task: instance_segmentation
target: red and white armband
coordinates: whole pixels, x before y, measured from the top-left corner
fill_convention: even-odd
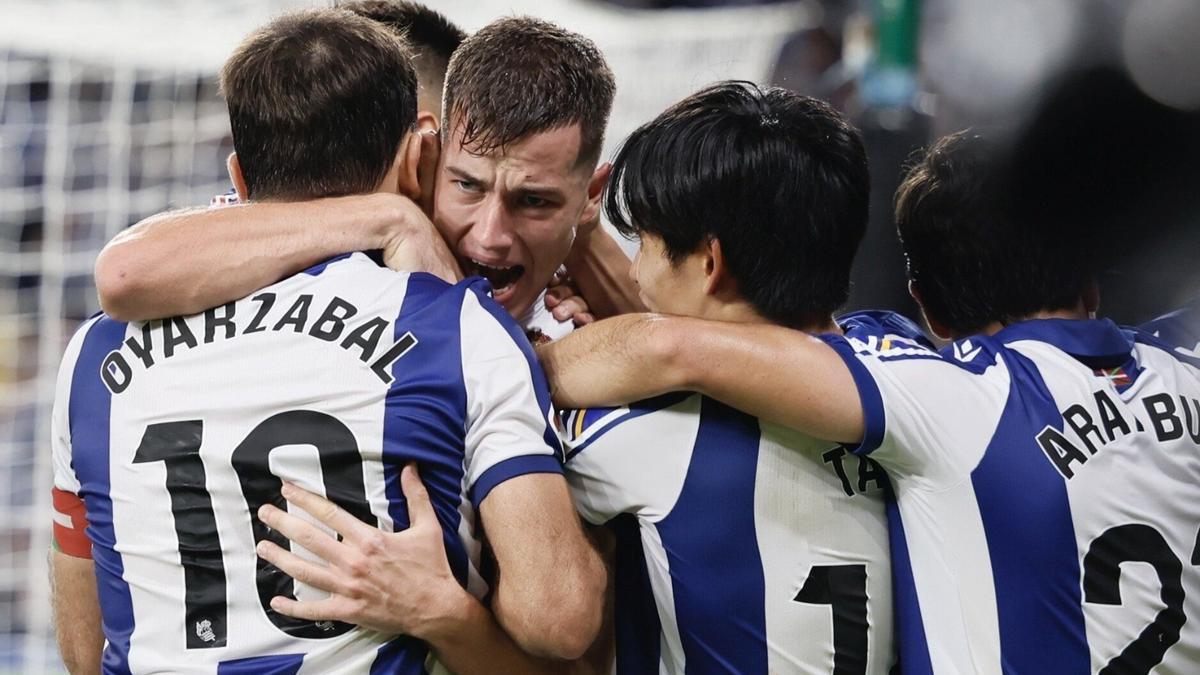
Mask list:
[[[87,521],[85,503],[80,497],[70,492],[53,487],[52,494],[53,541],[56,548],[66,554],[75,557],[92,559],[92,544],[86,533]]]

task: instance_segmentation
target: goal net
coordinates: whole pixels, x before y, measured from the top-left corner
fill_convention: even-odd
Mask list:
[[[232,149],[224,105],[217,95],[215,73],[241,37],[280,11],[314,3],[289,0],[190,0],[6,0],[0,31],[0,295],[0,581],[0,672],[44,673],[62,670],[54,651],[46,565],[50,526],[49,416],[59,359],[77,324],[98,310],[91,270],[100,247],[124,227],[163,209],[200,204],[229,188],[223,160]],[[588,0],[431,0],[431,4],[470,31],[503,14],[526,13],[541,16],[593,38],[605,52],[619,82],[606,155],[633,129],[685,95],[712,81],[730,78],[765,80],[785,38],[814,19],[809,4],[802,2],[707,10],[630,11]]]

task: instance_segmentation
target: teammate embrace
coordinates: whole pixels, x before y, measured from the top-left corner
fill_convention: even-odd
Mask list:
[[[286,16],[246,39],[222,73],[237,149],[229,168],[243,205],[165,215],[138,226],[105,249],[96,273],[105,315],[85,323],[67,350],[55,408],[56,612],[63,655],[73,672],[589,672],[872,673],[1193,673],[1199,656],[1200,562],[1200,371],[1187,310],[1140,332],[1096,319],[1096,271],[1077,240],[1014,216],[989,139],[962,132],[936,142],[900,187],[895,210],[913,291],[933,332],[952,341],[939,352],[907,318],[880,311],[835,317],[866,222],[869,181],[861,136],[829,105],[785,90],[729,81],[700,90],[633,133],[610,165],[597,163],[613,92],[613,77],[591,41],[533,18],[501,19],[464,40],[444,19],[408,3],[367,2]],[[546,293],[563,263],[601,321],[572,333],[570,317],[591,321],[581,298]],[[602,202],[612,223],[642,243],[632,267],[596,222]],[[540,344],[540,365],[513,318]],[[418,52],[415,72],[395,30]],[[427,96],[445,84],[441,111]]]

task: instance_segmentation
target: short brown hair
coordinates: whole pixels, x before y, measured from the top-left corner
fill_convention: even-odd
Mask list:
[[[413,63],[422,86],[428,90],[427,94],[440,102],[450,58],[468,34],[440,13],[424,5],[406,0],[352,0],[340,3],[338,7],[383,24],[400,34],[410,48]]]
[[[463,128],[462,144],[481,154],[497,150],[533,134],[578,123],[581,129],[581,146],[578,161],[595,163],[599,156],[615,90],[613,75],[600,51],[591,40],[545,21],[529,17],[513,17],[496,20],[465,40],[450,60],[444,95],[443,119]]]
[[[287,14],[248,36],[229,59],[221,72],[221,91],[227,102],[235,147],[250,199],[296,200],[361,193],[375,189],[389,170],[400,143],[416,121],[416,75],[399,38],[375,22],[342,10],[324,9]]]

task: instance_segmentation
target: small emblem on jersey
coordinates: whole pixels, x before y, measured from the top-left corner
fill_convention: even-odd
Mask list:
[[[975,359],[982,350],[982,346],[976,346],[968,339],[961,342],[954,343],[953,349],[955,358],[962,362],[969,362]]]
[[[1096,376],[1105,378],[1115,387],[1120,390],[1132,384],[1133,380],[1129,373],[1122,367],[1114,368],[1100,368],[1093,370]]]
[[[328,632],[334,630],[336,627],[333,621],[320,621],[315,624],[318,629],[324,632]]]
[[[196,634],[203,642],[212,642],[216,640],[216,635],[213,629],[211,620],[205,619],[196,623]]]

